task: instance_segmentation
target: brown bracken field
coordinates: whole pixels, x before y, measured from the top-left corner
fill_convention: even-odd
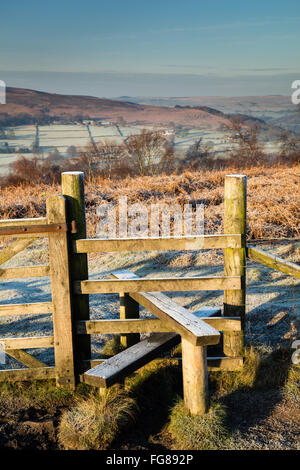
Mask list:
[[[176,204],[192,203],[205,204],[205,233],[221,233],[222,229],[224,184],[224,178],[226,174],[232,174],[238,172],[233,167],[220,170],[186,171],[180,174],[128,177],[124,179],[115,179],[96,177],[86,183],[86,203],[88,236],[94,236],[97,223],[96,207],[105,202],[117,202],[119,196],[128,196],[128,205],[136,202],[153,203],[160,203]],[[300,228],[300,165],[296,164],[292,166],[281,165],[270,168],[258,166],[239,172],[248,175],[247,202],[248,239],[275,238],[287,237],[292,238],[299,238]],[[0,210],[0,219],[44,216],[46,212],[46,198],[61,191],[60,185],[33,184],[28,185],[10,186],[1,189]]]

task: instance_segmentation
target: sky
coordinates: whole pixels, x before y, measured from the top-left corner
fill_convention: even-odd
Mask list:
[[[0,80],[4,80],[7,86],[16,86],[60,93],[82,94],[106,97],[127,96],[236,96],[243,95],[290,94],[292,80],[300,79],[300,0],[253,0],[249,1],[223,0],[180,0],[129,0],[101,1],[53,0],[45,2],[33,0],[1,0],[0,9],[1,24],[0,33]]]

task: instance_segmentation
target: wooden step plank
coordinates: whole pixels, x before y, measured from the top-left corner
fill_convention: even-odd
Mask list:
[[[87,239],[79,239],[73,243],[75,253],[108,252],[122,252],[159,251],[182,250],[218,249],[229,248],[241,248],[241,235],[232,235],[220,234],[218,235],[190,236],[186,237],[171,237],[157,238],[153,237],[143,238],[123,238],[107,239],[103,238]]]
[[[104,279],[77,281],[73,283],[75,294],[117,293],[122,292],[154,292],[177,291],[226,290],[230,289],[233,290],[240,289],[241,285],[241,278],[238,276],[221,276],[217,277],[211,276],[206,277],[158,278],[117,279],[111,280]]]
[[[200,346],[218,344],[220,340],[220,333],[214,328],[204,322],[187,309],[179,305],[170,298],[160,292],[144,293],[133,293],[129,291],[129,294],[133,299],[159,318],[166,326],[170,327],[171,331],[175,331],[196,346]],[[111,274],[116,278],[121,279],[138,279],[138,276],[129,271],[117,271]]]
[[[173,333],[165,333],[163,334],[154,334],[142,341],[130,347],[86,372],[81,377],[81,381],[90,385],[98,387],[108,387],[112,385],[135,371],[165,351],[177,345],[180,341],[180,336]]]

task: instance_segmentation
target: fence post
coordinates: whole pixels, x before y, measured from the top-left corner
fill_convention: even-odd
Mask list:
[[[139,304],[126,293],[120,292],[120,319],[130,319],[139,318]],[[129,333],[131,334],[122,335],[120,338],[121,345],[126,348],[132,346],[140,341],[140,333]]]
[[[207,367],[206,346],[195,346],[182,337],[182,364],[183,382],[184,400],[185,408],[190,414],[199,415],[206,413],[208,411],[209,405],[208,376]]]
[[[56,382],[57,386],[64,386],[71,389],[75,389],[74,345],[73,337],[72,316],[71,282],[69,268],[69,259],[68,234],[65,232],[54,232],[49,234],[49,249],[53,315],[54,341],[55,360]],[[66,224],[66,199],[62,196],[52,196],[47,201],[47,220],[49,224],[58,223]]]
[[[225,178],[225,206],[224,229],[225,234],[242,234],[242,248],[235,249],[231,248],[224,249],[224,272],[225,276],[241,276],[241,281],[242,285],[240,290],[228,290],[224,291],[224,316],[240,316],[242,324],[242,332],[224,332],[223,339],[223,350],[225,355],[235,357],[243,355],[244,343],[245,310],[246,292],[246,197],[247,177],[244,175],[227,175]]]
[[[74,240],[86,237],[85,199],[84,196],[84,172],[64,172],[62,175],[62,194],[66,197],[67,203],[67,219],[68,223],[75,221],[76,229],[76,233],[71,235],[71,239]],[[70,274],[72,282],[78,280],[84,280],[88,279],[88,270],[87,255],[73,253],[71,246],[70,265]],[[74,340],[75,348],[75,372],[78,373],[81,360],[91,360],[91,343],[89,335],[76,335]],[[75,321],[89,319],[89,297],[87,294],[73,295],[73,315]]]

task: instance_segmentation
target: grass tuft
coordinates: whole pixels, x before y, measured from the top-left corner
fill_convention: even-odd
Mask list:
[[[66,388],[60,387],[61,388],[56,387],[55,380],[49,379],[50,380],[14,382],[4,382],[0,384],[0,394],[1,402],[5,402],[5,403],[17,401],[21,399],[23,403],[29,406],[43,407],[52,408],[56,406],[69,406],[77,396],[84,396],[88,393],[86,387],[83,383],[77,388],[76,393]]]
[[[67,450],[102,450],[107,449],[122,429],[135,419],[135,414],[137,410],[135,401],[116,387],[112,387],[102,396],[92,397],[87,400],[79,400],[76,405],[63,413],[59,425],[58,440],[62,447]]]
[[[218,403],[212,403],[209,412],[203,415],[189,415],[184,408],[184,403],[181,398],[171,411],[170,420],[168,429],[176,443],[176,449],[181,450],[215,450],[228,448],[228,442],[230,437],[225,425],[226,413],[225,407]]]
[[[295,398],[300,399],[300,365],[292,365],[288,373],[287,379],[284,387],[284,391],[289,395]]]
[[[214,387],[220,392],[231,392],[242,389],[268,389],[286,387],[291,366],[290,352],[283,349],[273,351],[272,353],[263,354],[256,351],[252,347],[246,352],[244,365],[241,370],[234,372],[224,370],[210,373],[210,380]]]

